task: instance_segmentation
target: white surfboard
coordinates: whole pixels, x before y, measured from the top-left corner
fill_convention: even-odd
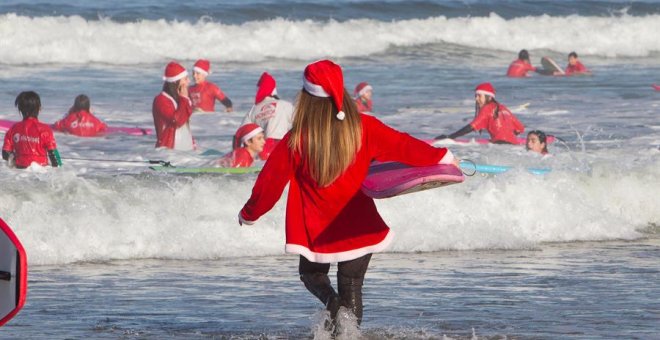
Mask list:
[[[0,327],[10,320],[18,313],[25,303],[27,292],[27,260],[24,248],[14,233],[4,221],[0,218]]]

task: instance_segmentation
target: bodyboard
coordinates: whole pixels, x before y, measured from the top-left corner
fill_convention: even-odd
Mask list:
[[[21,309],[25,304],[27,293],[27,259],[25,251],[22,245],[10,227],[0,218],[0,327],[12,319]]]
[[[415,167],[396,162],[388,162],[386,163],[377,163],[369,167],[369,173],[363,182],[361,189],[367,196],[378,199],[387,198],[449,185],[464,182],[464,177],[461,170],[452,165],[442,164],[420,167]]]
[[[560,75],[565,75],[564,71],[554,60],[549,57],[542,57],[541,59],[541,63],[545,71],[546,69],[549,74],[550,75],[554,75],[554,72],[560,72]]]
[[[172,173],[187,174],[219,173],[224,174],[241,174],[258,173],[261,169],[261,167],[239,167],[235,168],[217,167],[184,167],[162,166],[152,166],[148,168],[156,171]]]

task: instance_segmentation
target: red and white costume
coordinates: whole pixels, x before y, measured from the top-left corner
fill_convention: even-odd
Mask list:
[[[570,65],[570,64],[566,67],[565,72],[566,76],[571,75],[583,73],[587,73],[591,72],[579,61],[576,61],[575,65]]]
[[[527,73],[531,71],[536,71],[536,67],[533,66],[529,63],[521,59],[517,59],[511,63],[507,71],[507,77],[526,77],[530,76]]]
[[[426,143],[388,127],[372,116],[361,114],[361,148],[356,152],[354,162],[332,183],[321,188],[310,174],[309,165],[301,153],[294,153],[288,146],[289,134],[278,144],[258,176],[250,198],[239,213],[241,221],[248,223],[255,221],[272,208],[279,199],[285,187],[289,184],[286,212],[286,252],[300,254],[312,262],[325,263],[348,261],[370,253],[383,251],[392,240],[393,235],[377,211],[374,201],[359,190],[372,161],[397,161],[416,166],[432,165],[442,161],[450,161],[454,158],[446,148],[435,148]],[[343,79],[339,66],[326,59],[309,65],[305,70],[304,87],[306,92],[319,97],[331,97],[338,110],[337,119],[344,120],[346,114],[342,111]]]
[[[249,123],[240,127],[239,128],[234,136],[233,145],[233,151],[230,153],[225,155],[218,161],[218,165],[225,167],[249,167],[254,163],[254,158],[246,146],[248,141],[252,138],[263,132],[263,129],[258,125],[254,123]]]
[[[192,108],[190,99],[180,95],[177,102],[172,96],[162,91],[153,101],[152,111],[157,138],[156,147],[164,147],[179,150],[194,150],[194,142],[189,124],[189,119],[192,114]],[[164,80],[168,82],[174,82],[188,75],[183,67],[175,62],[170,62],[166,68]]]
[[[215,112],[215,102],[216,100],[224,102],[228,99],[221,89],[215,84],[207,81],[203,81],[189,88],[190,97],[192,101],[193,110],[200,110],[206,112]],[[201,59],[195,63],[193,68],[195,72],[197,72],[207,76],[211,73],[209,60]]]
[[[91,137],[101,135],[107,129],[107,125],[100,120],[91,113],[85,110],[81,110],[81,111],[69,113],[66,117],[54,123],[53,128],[57,131],[63,132],[74,135],[84,137]]]
[[[373,104],[372,99],[361,98],[363,94],[368,91],[373,91],[372,86],[365,82],[360,82],[354,90],[354,99],[359,113],[369,113],[373,112]]]
[[[265,161],[277,144],[291,128],[293,117],[293,106],[290,102],[272,97],[277,94],[275,79],[268,73],[264,72],[257,84],[258,89],[255,98],[255,104],[243,119],[241,125],[245,125],[249,123],[257,123],[265,132],[266,143],[263,150],[259,157]]]
[[[7,132],[4,139],[3,150],[14,154],[17,167],[25,168],[30,166],[34,162],[43,166],[48,165],[48,152],[57,148],[53,132],[48,125],[40,122],[34,117],[29,117],[20,122],[15,123]]]

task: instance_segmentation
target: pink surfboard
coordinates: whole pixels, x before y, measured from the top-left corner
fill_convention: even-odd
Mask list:
[[[489,144],[490,140],[486,138],[458,138],[453,140],[447,139],[456,143],[465,144],[475,143],[478,144]],[[515,139],[517,145],[526,145],[526,137],[519,137]],[[552,135],[546,135],[546,142],[549,144],[555,142],[556,138]],[[437,140],[431,139],[429,140],[424,140],[428,143],[432,145],[443,140]]]
[[[25,251],[22,245],[10,227],[0,218],[0,327],[10,320],[21,310],[25,303],[27,294],[27,259]]]
[[[154,130],[150,128],[128,127],[122,127],[108,126],[107,131],[106,129],[106,134],[125,134],[138,136],[147,135],[154,135]],[[0,119],[0,130],[5,132],[10,129],[12,125],[16,123],[16,121],[8,120],[4,120]]]
[[[653,87],[656,91],[660,91],[660,85],[654,84]]]
[[[464,176],[460,169],[452,165],[439,164],[430,166],[420,167],[415,167],[396,162],[387,162],[385,163],[377,163],[369,167],[369,173],[363,182],[361,189],[367,196],[378,199],[387,198],[430,189],[463,182]]]

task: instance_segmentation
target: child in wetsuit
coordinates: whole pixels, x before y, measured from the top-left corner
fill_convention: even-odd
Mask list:
[[[2,151],[2,158],[11,164],[14,163],[17,168],[27,168],[33,163],[45,166],[50,163],[53,167],[57,167],[61,166],[61,161],[52,130],[48,125],[40,122],[37,118],[41,109],[41,104],[39,95],[33,91],[26,91],[19,94],[16,98],[15,105],[21,113],[23,120],[13,125],[5,135]]]
[[[53,128],[57,131],[63,132],[82,137],[92,137],[102,135],[107,128],[107,125],[92,114],[90,110],[90,100],[88,96],[82,94],[75,97],[74,104],[69,110],[67,116],[53,124]]]

